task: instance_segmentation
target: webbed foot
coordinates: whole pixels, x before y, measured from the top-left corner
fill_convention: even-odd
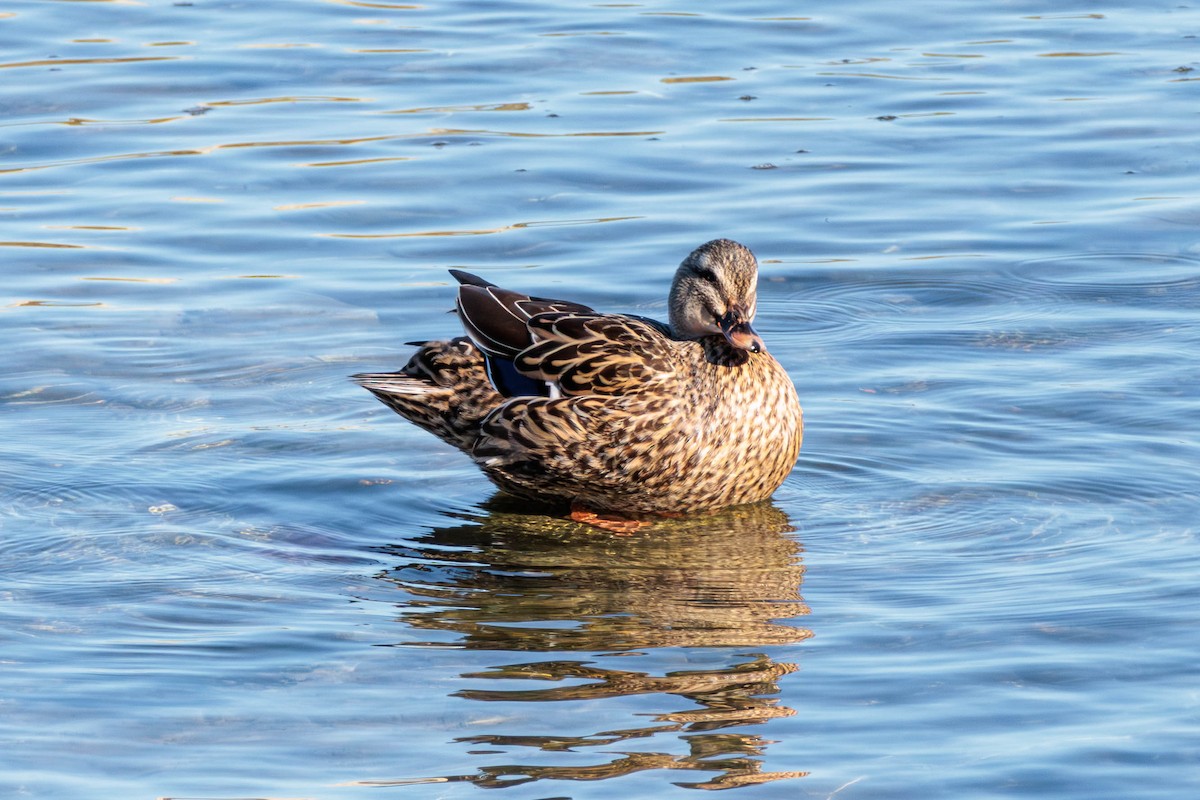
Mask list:
[[[628,536],[651,525],[648,521],[632,519],[609,513],[601,514],[577,504],[573,504],[569,518],[574,521],[585,524],[623,536]]]

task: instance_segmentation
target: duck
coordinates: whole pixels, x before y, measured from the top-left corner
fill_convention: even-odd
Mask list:
[[[758,263],[750,249],[730,239],[715,239],[696,248],[677,266],[668,297],[667,323],[641,316],[598,312],[582,304],[527,295],[459,270],[449,270],[459,285],[455,308],[466,334],[454,338],[407,343],[418,348],[400,371],[354,375],[352,379],[405,419],[467,454],[500,491],[521,499],[570,509],[569,519],[626,535],[655,521],[768,500],[793,470],[803,441],[803,415],[796,388],[784,367],[770,354],[753,324],[756,312]]]

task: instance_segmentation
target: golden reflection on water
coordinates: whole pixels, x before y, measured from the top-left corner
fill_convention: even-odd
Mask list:
[[[660,79],[661,83],[668,84],[695,83],[701,83],[727,81],[734,80],[732,77],[726,76],[704,75],[706,76],[693,76],[669,77]]]
[[[654,698],[649,723],[611,730],[528,734],[508,732],[463,737],[454,741],[490,747],[472,754],[508,753],[512,747],[560,753],[599,747],[610,760],[596,765],[596,750],[575,764],[529,765],[509,763],[480,767],[475,773],[365,782],[375,786],[435,782],[470,782],[489,789],[545,779],[596,780],[660,769],[716,772],[715,777],[678,786],[717,789],[803,776],[804,772],[764,772],[760,758],[770,741],[756,735],[729,730],[796,714],[778,701],[779,681],[798,667],[750,649],[798,644],[812,633],[788,622],[809,612],[799,592],[804,570],[786,515],[770,504],[733,509],[717,515],[659,522],[647,530],[624,538],[556,518],[512,513],[497,499],[486,517],[435,530],[413,541],[383,549],[399,563],[378,577],[406,593],[399,619],[416,630],[434,632],[437,637],[405,645],[552,653],[591,652],[593,659],[524,660],[462,675],[466,680],[496,684],[459,689],[451,696],[481,702],[594,702],[636,696]],[[663,648],[736,648],[725,666],[652,674],[629,660]],[[662,747],[623,752],[621,742],[662,737]],[[619,667],[595,660],[604,657],[623,657]],[[545,688],[527,688],[530,681],[546,681]],[[515,680],[521,688],[504,688],[503,682]],[[541,713],[538,725],[555,718]]]
[[[545,220],[520,222],[493,228],[452,230],[375,233],[321,233],[315,235],[332,238],[359,239],[389,239],[398,238],[466,236],[488,235],[536,227],[567,226],[627,221],[642,218],[635,216],[622,216],[590,219]]]
[[[305,162],[298,164],[298,166],[311,167],[334,167],[355,166],[369,164],[376,164],[388,162],[397,162],[414,160],[410,157],[396,156],[390,157],[377,157],[331,161],[311,162]]]
[[[31,61],[0,63],[0,69],[35,67],[58,67],[74,65],[107,64],[125,64],[143,62],[178,60],[178,57],[166,56],[146,56],[142,57],[118,57],[62,59],[43,59]]]
[[[533,105],[527,102],[508,102],[506,103],[497,103],[462,105],[436,106],[419,107],[393,110],[381,112],[385,114],[413,114],[436,113],[478,112],[493,111],[532,111]]]
[[[517,138],[550,138],[655,136],[664,131],[588,131],[547,134],[540,133],[475,129],[431,128],[423,132],[400,135],[393,134],[334,139],[292,139],[235,142],[207,145],[184,149],[111,154],[0,168],[0,174],[25,173],[53,168],[150,158],[209,155],[224,150],[237,150],[251,148],[303,148],[349,146],[405,139],[418,139],[433,136],[491,136]],[[93,125],[128,125],[157,124],[185,120],[203,113],[216,104],[210,103],[186,111],[185,115],[143,120],[102,120],[79,118],[71,118],[53,124],[74,126]],[[325,102],[357,102],[356,98],[295,98],[299,100]],[[292,98],[271,98],[254,102],[291,102]],[[335,165],[335,162],[325,162],[325,166]],[[360,163],[346,160],[345,164]]]
[[[425,7],[417,4],[403,4],[380,2],[369,2],[366,0],[325,0],[335,4],[377,9],[408,10],[419,10]]]
[[[338,201],[308,202],[304,203],[292,203],[273,206],[273,210],[280,211],[309,210],[353,205],[361,205],[367,201],[361,200],[340,200]]]
[[[0,247],[46,248],[49,249],[87,249],[85,245],[52,242],[30,241],[0,241]]]
[[[365,98],[342,96],[316,95],[289,95],[287,96],[274,96],[234,100],[210,101],[202,104],[207,107],[231,107],[274,104],[282,103],[287,104],[309,103],[313,102],[320,103],[353,103],[370,102],[370,98]]]

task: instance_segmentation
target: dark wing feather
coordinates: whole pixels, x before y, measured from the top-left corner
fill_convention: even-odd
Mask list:
[[[471,339],[483,352],[489,356],[511,360],[529,344],[528,319],[517,307],[516,301],[524,296],[494,286],[486,287],[465,284],[459,288],[457,309],[464,328]]]
[[[495,285],[485,279],[470,273],[461,270],[449,269],[450,274],[458,281],[460,285],[471,285],[485,287]]]
[[[488,379],[500,394],[506,397],[539,396],[549,396],[549,387],[545,381],[531,378],[518,371],[513,361],[507,359],[484,354],[484,359]]]
[[[512,360],[533,341],[527,326],[529,320],[535,315],[547,312],[592,312],[589,307],[567,301],[533,297],[499,287],[477,276],[458,270],[449,270],[460,283],[457,309],[465,329],[472,340],[488,356]]]
[[[658,324],[634,317],[577,312],[549,312],[536,315],[528,324],[535,343],[520,353],[515,362],[516,369],[530,377],[558,384],[563,395],[573,396],[589,394],[610,395],[632,394],[669,379],[673,374],[672,364],[664,355],[666,337]]]
[[[498,391],[505,396],[547,395],[549,391],[545,381],[526,376],[517,370],[512,361],[534,342],[527,323],[533,316],[546,312],[578,311],[591,312],[590,308],[572,302],[533,297],[501,288],[482,278],[459,270],[449,270],[460,284],[456,307],[465,330],[473,343],[484,353],[489,378]]]

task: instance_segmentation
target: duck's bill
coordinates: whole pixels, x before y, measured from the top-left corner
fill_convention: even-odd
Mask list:
[[[765,351],[765,344],[749,322],[733,320],[728,318],[721,323],[721,329],[724,336],[729,343],[736,348],[756,353]]]

